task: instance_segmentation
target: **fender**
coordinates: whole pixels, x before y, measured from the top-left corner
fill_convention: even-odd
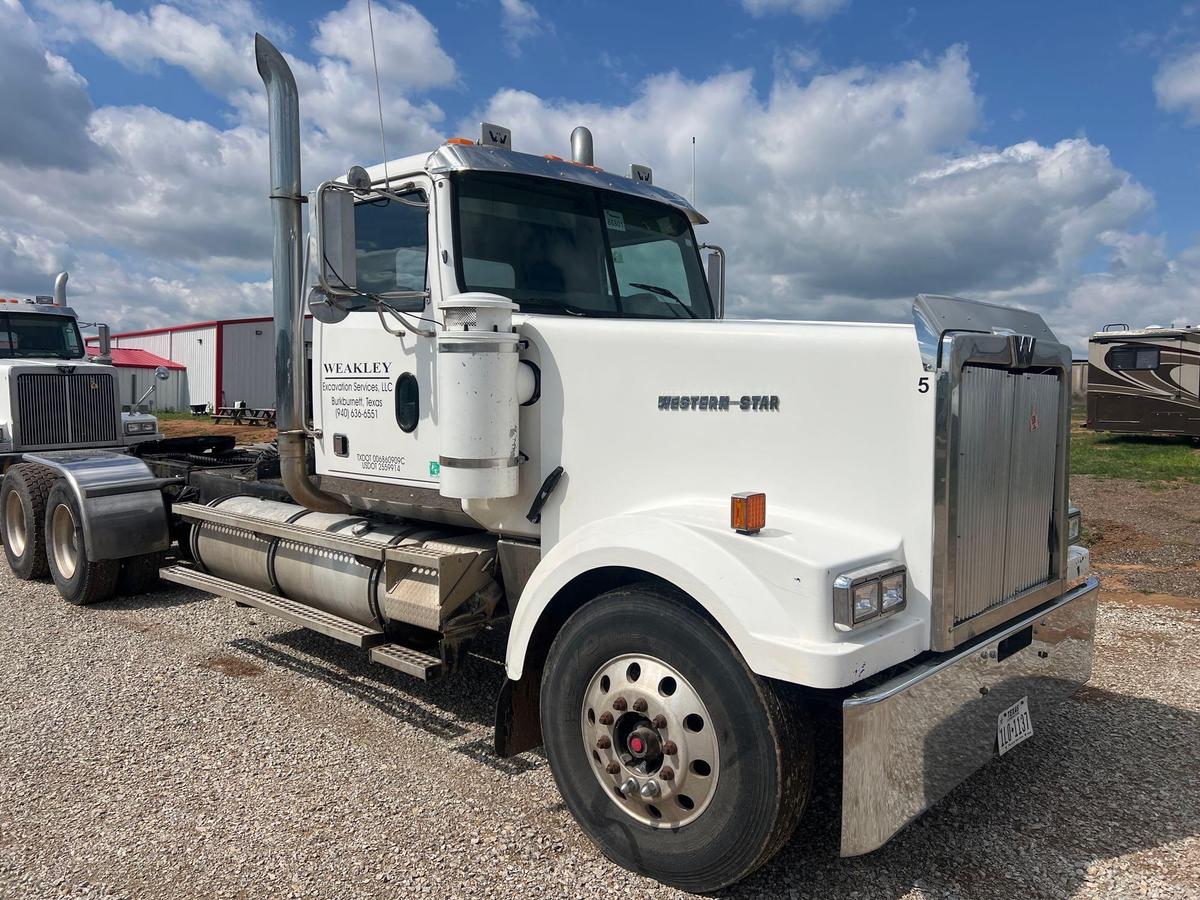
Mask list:
[[[157,478],[142,460],[122,453],[104,450],[70,450],[23,454],[23,460],[53,469],[64,478],[76,497],[83,519],[82,526],[88,557],[94,560],[119,559],[164,550],[170,546],[168,515],[161,488],[174,480]]]
[[[816,688],[842,688],[928,649],[928,601],[910,588],[908,609],[861,631],[839,632],[832,622],[832,581],[842,572],[887,559],[904,560],[901,536],[866,531],[859,524],[852,533],[827,518],[820,521],[772,510],[770,526],[754,536],[739,535],[728,527],[728,507],[716,503],[653,509],[601,519],[577,529],[553,546],[535,569],[521,595],[511,625],[506,658],[507,675],[513,682],[521,680],[532,633],[552,599],[574,578],[599,568],[616,566],[640,570],[676,586],[699,604],[723,629],[753,671],[762,676]]]

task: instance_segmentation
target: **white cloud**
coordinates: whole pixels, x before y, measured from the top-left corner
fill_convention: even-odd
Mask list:
[[[726,71],[695,82],[671,72],[650,77],[621,105],[583,104],[501,89],[463,127],[484,118],[513,127],[518,148],[566,155],[570,130],[580,122],[594,128],[598,163],[619,172],[632,160],[654,165],[656,183],[686,191],[691,179],[691,135],[698,137],[699,206],[714,220],[700,235],[730,250],[730,311],[737,315],[904,320],[915,292],[934,291],[1022,304],[1042,311],[1063,336],[1076,341],[1107,321],[1181,321],[1187,310],[1200,308],[1200,247],[1172,257],[1162,236],[1140,231],[1154,198],[1097,145],[1082,137],[993,148],[972,141],[983,113],[966,53],[956,46],[940,56],[885,68],[856,67],[812,76],[805,58],[784,59],[762,94],[751,71]],[[45,0],[48,19],[39,30],[14,0],[0,0],[0,68],[6,88],[0,110],[20,112],[23,140],[0,143],[0,294],[46,292],[57,269],[71,268],[73,293],[83,314],[130,327],[268,310],[270,226],[266,192],[265,101],[253,67],[245,22],[263,18],[247,0],[199,0],[127,13],[99,0]],[[313,45],[288,55],[300,85],[306,184],[379,158],[371,56],[360,39],[366,2],[352,0],[313,23]],[[443,112],[423,92],[458,85],[458,70],[430,22],[405,3],[375,5],[379,45],[407,50],[380,55],[390,156],[434,147],[444,134]],[[63,55],[83,40],[137,71],[180,66],[228,105],[227,116],[214,122],[184,120],[165,111],[139,106],[92,106],[86,85]],[[262,25],[287,48],[289,33],[268,22]]]
[[[501,12],[501,26],[505,36],[506,48],[511,55],[518,56],[524,43],[548,31],[550,27],[543,19],[534,5],[526,0],[500,0]]]
[[[3,138],[0,142],[0,162],[38,165],[87,167],[97,158],[98,150],[86,133],[86,119],[93,109],[85,81],[63,57],[48,52],[38,39],[35,25],[16,0],[0,0],[0,83],[5,87],[0,93],[0,121],[5,122]]]
[[[1189,53],[1173,57],[1161,65],[1154,79],[1154,88],[1159,106],[1166,110],[1185,113],[1191,123],[1200,123],[1200,49]]]
[[[252,61],[251,26],[277,29],[244,0],[193,0],[186,8],[161,4],[130,14],[98,0],[44,0],[45,32],[67,49],[84,40],[134,71],[151,71],[158,66],[180,66],[231,108],[224,124],[182,119],[162,110],[141,106],[92,106],[85,84],[63,57],[47,51],[44,37],[15,0],[0,0],[0,66],[6,89],[0,103],[8,121],[24,121],[19,140],[0,141],[0,293],[46,293],[56,270],[70,268],[72,292],[85,316],[105,318],[126,327],[269,310],[270,215],[268,201],[265,95]],[[343,172],[352,163],[374,163],[381,155],[370,53],[354,52],[348,37],[365,19],[365,0],[354,0],[315,21],[314,56],[290,59],[300,87],[305,132],[303,154],[306,185]],[[376,36],[382,46],[411,48],[411,52],[382,54],[380,60],[390,152],[398,155],[437,144],[442,110],[418,95],[426,87],[454,85],[458,74],[431,24],[408,4],[375,4]]]
[[[88,40],[105,54],[136,70],[149,71],[159,62],[182,67],[206,87],[216,92],[223,92],[235,86],[251,85],[257,77],[249,49],[251,37],[250,27],[244,27],[240,39],[232,39],[213,21],[201,21],[172,6],[161,4],[133,13],[118,9],[108,0],[39,0],[39,5],[58,21],[60,36],[65,39]]]
[[[383,83],[394,88],[427,88],[452,84],[457,78],[455,63],[441,47],[436,29],[421,13],[407,3],[388,4],[377,1],[372,8],[380,77]],[[332,12],[319,21],[313,47],[326,58],[344,61],[354,74],[373,77],[372,60],[368,35],[368,13],[366,0],[352,0],[343,9]]]
[[[830,17],[849,4],[849,0],[742,0],[743,6],[753,15],[760,16],[775,13],[791,13],[812,21],[822,20]]]
[[[938,59],[878,70],[859,67],[798,82],[780,74],[765,99],[755,93],[750,71],[729,72],[695,83],[673,73],[650,79],[630,104],[613,107],[547,100],[526,92],[500,91],[482,112],[483,118],[512,126],[516,143],[530,152],[564,152],[571,127],[582,122],[593,128],[598,164],[622,172],[631,160],[653,164],[656,183],[688,193],[692,134],[698,137],[699,206],[715,223],[702,229],[701,238],[728,247],[731,257],[731,313],[743,315],[904,319],[916,292],[953,293],[1028,305],[1052,315],[1078,281],[1082,266],[1097,249],[1117,257],[1120,243],[1111,236],[1124,233],[1153,207],[1150,193],[1114,164],[1106,149],[1079,137],[1046,146],[1030,142],[1003,148],[980,147],[969,139],[981,113],[965,51],[954,47]]]

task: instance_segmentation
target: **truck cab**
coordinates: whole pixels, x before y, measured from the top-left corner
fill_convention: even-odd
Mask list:
[[[22,299],[5,298],[0,304],[0,456],[7,464],[26,452],[35,451],[92,448],[120,449],[159,437],[156,418],[142,413],[122,413],[112,366],[101,359],[87,358],[76,312],[65,303],[66,272],[57,277],[56,295]]]

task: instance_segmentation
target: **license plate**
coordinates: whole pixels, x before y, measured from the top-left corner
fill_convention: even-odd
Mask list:
[[[1032,721],[1029,710],[1027,697],[1022,697],[1019,701],[999,714],[997,728],[997,739],[998,753],[1001,755],[1033,735]]]

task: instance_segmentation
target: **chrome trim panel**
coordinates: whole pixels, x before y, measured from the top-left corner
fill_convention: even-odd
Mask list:
[[[855,856],[875,850],[995,755],[998,714],[1026,695],[1036,727],[1049,711],[1088,680],[1091,672],[1099,582],[1093,577],[1034,614],[1024,616],[970,646],[934,658],[878,686],[847,698],[843,703],[843,776],[841,856]],[[1001,643],[1031,627],[1032,641],[1010,653]]]
[[[443,456],[439,456],[439,465],[449,468],[474,469],[509,468],[519,466],[520,462],[520,457],[470,458],[462,458]]]
[[[709,221],[683,197],[648,182],[639,181],[591,167],[559,159],[474,145],[448,144],[442,145],[430,155],[426,163],[426,170],[431,176],[462,171],[506,172],[580,183],[596,188],[619,192],[670,205],[684,213],[693,224],[705,224]]]
[[[1011,373],[1001,369],[968,366],[962,372],[959,402],[956,564],[953,620],[955,627],[1035,586],[1045,583],[1051,577],[1049,535],[1052,522],[1056,428],[1058,417],[1058,378],[1052,374]]]
[[[124,558],[167,549],[170,543],[166,505],[160,489],[162,483],[142,460],[119,452],[102,450],[75,450],[24,454],[24,461],[44,465],[58,472],[73,490],[82,513],[85,544],[88,557],[93,560]]]
[[[512,341],[495,342],[487,341],[479,341],[468,343],[438,343],[437,353],[468,353],[487,352],[492,353],[519,352],[518,342]]]
[[[1011,617],[1034,605],[1029,594],[1018,593],[1004,604],[976,607],[979,584],[1004,584],[1007,576],[1015,586],[1029,579],[1025,564],[1008,571],[998,568],[1007,556],[1007,537],[1020,531],[1013,552],[1020,555],[1024,540],[1047,539],[1049,562],[1043,582],[1031,588],[1044,599],[1044,591],[1060,591],[1056,581],[1066,575],[1067,551],[1066,529],[1069,437],[1070,350],[1064,345],[1017,334],[964,332],[942,334],[936,378],[933,577],[930,644],[934,651],[948,650],[997,624],[994,608]],[[987,446],[976,432],[1018,394],[1017,384],[1026,374],[1044,377],[1047,385],[1035,389],[1051,397],[1050,378],[1054,379],[1058,394],[1052,410],[1040,418],[1037,451],[1018,446],[1016,452],[1021,468],[1032,464],[1041,478],[1049,475],[1026,458],[1047,454],[1053,437],[1053,480],[1049,533],[1021,523],[1041,515],[1024,486],[1016,486],[1018,521],[1009,523],[1007,507],[1013,488],[1011,478],[999,486],[987,466],[999,463],[993,449],[979,459],[963,456],[968,450]],[[981,368],[1004,371],[979,378],[1012,379],[1013,398],[999,397],[990,412],[972,405],[979,395],[971,387]],[[1005,424],[1010,435],[1030,426],[1013,420],[1014,412]],[[970,537],[980,530],[1004,538],[991,543]],[[1022,558],[1031,572],[1035,560]],[[998,509],[1002,501],[1005,508],[1003,521]]]
[[[524,588],[541,559],[541,548],[538,543],[502,538],[497,543],[497,549],[500,571],[510,611],[515,611]]]

